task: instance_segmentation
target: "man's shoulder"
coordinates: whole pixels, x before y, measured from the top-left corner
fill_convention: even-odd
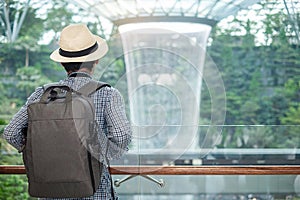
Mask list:
[[[32,103],[40,99],[42,95],[44,90],[43,91],[43,86],[39,86],[41,87],[37,87],[33,93],[27,98],[27,104]]]
[[[108,85],[104,85],[104,86],[97,90],[96,93],[99,94],[107,96],[109,96],[113,95],[117,93],[121,93],[117,90],[119,89],[117,89],[112,86]]]
[[[112,86],[105,86],[101,88],[95,93],[95,98],[98,99],[102,99],[104,101],[110,102],[123,101],[123,96],[121,92],[116,88]]]

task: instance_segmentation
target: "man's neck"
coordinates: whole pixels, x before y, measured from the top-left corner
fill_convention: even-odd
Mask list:
[[[89,70],[84,68],[82,69],[81,69],[77,71],[73,72],[75,71],[70,71],[66,74],[68,74],[68,76],[73,73],[85,73],[91,76],[92,74],[93,73]]]
[[[83,69],[80,69],[76,72],[81,72],[86,73],[90,75],[92,75],[91,71],[85,68],[81,68]]]

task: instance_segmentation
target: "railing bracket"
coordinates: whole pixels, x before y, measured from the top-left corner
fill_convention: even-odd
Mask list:
[[[140,175],[141,176],[157,184],[161,187],[164,187],[165,185],[165,183],[163,179],[160,179],[158,180],[148,175]],[[135,177],[139,175],[129,175],[129,176],[126,177],[120,180],[121,179],[117,179],[114,181],[114,185],[117,187],[119,187],[122,183]]]

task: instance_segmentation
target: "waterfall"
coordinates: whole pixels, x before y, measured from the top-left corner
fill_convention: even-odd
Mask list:
[[[182,154],[187,150],[199,148],[199,138],[198,134],[200,95],[201,95],[202,77],[206,46],[211,27],[203,24],[171,22],[151,22],[147,23],[126,24],[119,27],[122,40],[126,69],[130,107],[131,122],[133,126],[133,150],[144,151],[150,153],[169,152]]]

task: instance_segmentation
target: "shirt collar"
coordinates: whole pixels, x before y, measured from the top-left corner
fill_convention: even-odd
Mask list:
[[[83,77],[92,78],[91,75],[85,72],[73,72],[69,74],[68,77]]]

